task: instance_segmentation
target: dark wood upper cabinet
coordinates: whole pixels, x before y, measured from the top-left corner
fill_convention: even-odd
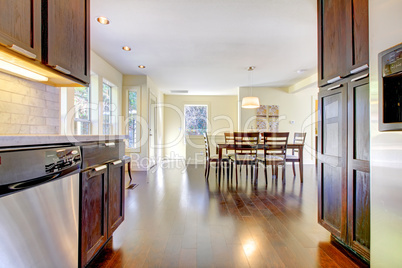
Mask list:
[[[352,61],[350,66],[348,69],[352,71],[364,65],[369,63],[369,31],[368,8],[368,0],[352,0],[352,43],[351,47],[353,48],[351,57]]]
[[[75,77],[88,85],[89,81],[89,0],[66,0],[62,1],[54,0],[46,0],[44,4],[45,13],[43,17],[46,22],[43,38],[44,63],[57,70],[63,73]]]
[[[368,47],[368,0],[318,0],[318,82],[319,86],[323,86],[337,80],[358,72],[362,71],[367,67],[363,67],[368,63],[369,52]]]
[[[15,60],[25,68],[31,69],[49,78],[45,83],[54,86],[79,86],[79,84],[86,86],[89,84],[90,78],[89,5],[89,0],[0,0],[0,45],[0,49],[8,54],[11,62]]]
[[[41,0],[0,0],[0,43],[27,57],[41,61]]]

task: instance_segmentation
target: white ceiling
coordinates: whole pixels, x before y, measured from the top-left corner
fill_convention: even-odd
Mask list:
[[[317,64],[317,15],[316,0],[91,0],[91,46],[95,52],[124,74],[131,75],[148,75],[162,91],[169,94],[171,90],[188,90],[191,95],[236,95],[238,87],[254,85],[253,86],[287,87],[315,73]],[[112,22],[108,25],[102,25],[96,22],[98,16],[106,16]],[[257,66],[252,75],[246,70],[248,66]],[[128,45],[133,49],[129,52],[123,51],[120,47]],[[300,69],[308,70],[300,75],[296,72]],[[145,65],[147,69],[139,69],[137,65]]]

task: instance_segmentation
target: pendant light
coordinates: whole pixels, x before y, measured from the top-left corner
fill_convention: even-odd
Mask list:
[[[252,72],[255,68],[255,66],[251,66],[247,69],[250,73],[251,71],[251,95],[247,97],[243,97],[242,102],[242,108],[250,109],[254,108],[258,108],[260,107],[259,98],[257,97],[253,97],[252,94],[253,85],[252,76]]]

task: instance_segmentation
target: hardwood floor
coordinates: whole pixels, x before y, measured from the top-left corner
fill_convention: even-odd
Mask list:
[[[186,170],[177,162],[165,162],[150,172],[133,172],[134,183],[139,183],[138,187],[126,191],[126,211],[125,220],[115,232],[113,237],[88,267],[364,267],[365,264],[347,256],[341,248],[331,241],[329,233],[317,223],[317,185],[314,165],[304,167],[304,182],[301,187],[299,177],[294,178],[290,166],[288,166],[286,184],[282,186],[281,173],[278,181],[269,179],[266,187],[263,168],[260,169],[258,182],[256,186],[247,180],[243,169],[238,185],[225,177],[219,182],[212,167],[208,184],[204,177],[204,166],[189,165]]]

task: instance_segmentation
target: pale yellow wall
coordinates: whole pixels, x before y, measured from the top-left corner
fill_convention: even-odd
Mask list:
[[[208,105],[208,117],[209,123],[208,130],[208,134],[212,136],[221,135],[225,132],[234,131],[238,129],[237,114],[237,96],[196,96],[174,95],[165,95],[165,105],[164,114],[165,118],[164,123],[165,129],[164,133],[165,153],[166,158],[185,158],[193,160],[197,153],[203,152],[202,137],[191,137],[191,139],[186,142],[184,132],[184,120],[183,113],[185,104],[193,104]],[[195,145],[191,145],[193,139],[195,141]]]
[[[259,97],[261,105],[279,105],[279,132],[289,132],[289,141],[293,141],[293,136],[294,132],[307,132],[306,143],[304,153],[304,157],[305,163],[315,163],[314,153],[315,143],[315,129],[314,124],[315,120],[315,116],[314,112],[315,108],[315,100],[317,99],[318,89],[315,84],[295,93],[288,93],[288,89],[259,87],[253,89],[252,95]],[[246,109],[240,108],[240,124],[239,129],[243,131],[256,129],[255,114],[256,116],[256,109]],[[250,88],[239,88],[239,99],[250,95]],[[294,120],[294,125],[289,122]]]

